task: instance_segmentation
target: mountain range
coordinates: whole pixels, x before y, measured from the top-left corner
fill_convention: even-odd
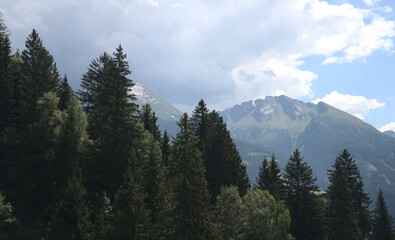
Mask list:
[[[246,166],[251,182],[255,182],[259,167],[264,157],[270,157],[273,153],[278,160],[280,167],[284,167],[289,157],[295,149],[299,149],[304,159],[313,169],[318,184],[324,191],[329,183],[327,176],[328,169],[332,169],[335,160],[344,148],[352,154],[358,165],[365,184],[365,190],[374,201],[379,188],[383,190],[392,216],[395,216],[395,139],[391,132],[382,133],[367,123],[347,113],[322,102],[316,104],[303,102],[284,96],[269,97],[264,98],[245,102],[219,112],[225,121]],[[133,90],[140,104],[149,102],[159,118],[158,122],[162,131],[166,128],[172,135],[178,131],[175,123],[182,113],[165,100],[142,85],[136,84],[138,91]]]

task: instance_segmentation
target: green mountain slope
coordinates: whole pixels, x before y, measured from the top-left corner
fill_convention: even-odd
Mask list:
[[[317,104],[306,103],[283,96],[278,96],[246,102],[221,112],[221,114],[227,122],[233,138],[240,140],[247,144],[263,146],[280,156],[288,156],[297,148],[300,149],[305,159],[313,169],[320,186],[324,189],[328,186],[327,170],[331,168],[337,155],[345,148],[349,150],[358,163],[365,185],[365,189],[370,195],[374,199],[380,186],[383,190],[390,205],[391,214],[395,215],[395,139],[380,132],[372,126],[349,114],[321,102]],[[244,156],[250,156],[249,148],[239,148],[240,154]],[[249,175],[256,175],[258,170],[250,169]],[[258,161],[246,158],[245,162]],[[284,160],[280,157],[280,166]],[[256,179],[251,176],[251,180]]]
[[[158,118],[158,123],[159,127],[162,132],[166,129],[170,135],[175,136],[178,130],[178,127],[176,123],[180,118],[183,113],[176,108],[166,100],[148,88],[141,84],[142,83],[137,82],[131,91],[137,98],[136,102],[140,108],[144,104],[149,103]]]

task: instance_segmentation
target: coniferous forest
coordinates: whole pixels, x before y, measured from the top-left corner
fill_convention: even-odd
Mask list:
[[[105,52],[89,63],[86,73],[82,76],[80,89],[74,93],[68,82],[67,76],[60,76],[54,59],[35,29],[26,37],[25,50],[12,52],[9,33],[4,20],[0,21],[0,239],[76,239],[80,240],[99,239],[178,239],[182,240],[219,239],[285,239],[306,240],[310,239],[349,240],[367,239],[384,240],[394,239],[393,223],[381,190],[373,203],[364,191],[364,184],[355,161],[347,150],[339,153],[328,173],[330,184],[328,189],[319,189],[312,168],[306,163],[298,150],[294,151],[282,172],[274,156],[263,159],[256,185],[252,186],[241,158],[223,120],[215,110],[210,111],[203,100],[199,101],[191,116],[184,114],[178,121],[179,130],[176,136],[160,132],[155,114],[149,105],[137,106],[129,90],[135,84],[129,77],[131,70],[121,44],[110,54]]]

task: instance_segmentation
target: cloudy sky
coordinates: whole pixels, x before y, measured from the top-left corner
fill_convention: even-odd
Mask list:
[[[224,0],[209,1],[205,0],[0,0],[0,11],[10,31],[14,49],[23,49],[26,38],[33,28],[37,29],[46,47],[54,57],[61,74],[67,74],[73,88],[78,90],[81,77],[91,61],[105,51],[112,53],[120,42],[123,46],[133,72],[131,78],[142,83],[162,96],[183,111],[190,112],[202,97],[211,109],[222,110],[244,101],[262,98],[268,95],[284,95],[305,101],[313,102],[324,101],[356,116],[382,130],[395,129],[395,56],[394,52],[395,24],[395,1],[391,0]]]

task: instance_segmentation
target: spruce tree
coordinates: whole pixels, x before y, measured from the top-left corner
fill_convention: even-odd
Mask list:
[[[151,219],[154,224],[157,219],[157,215],[161,204],[157,202],[161,191],[163,190],[161,184],[164,180],[164,166],[162,162],[161,149],[158,141],[147,131],[145,131],[142,137],[141,147],[136,155],[139,160],[140,164],[137,170],[142,176],[142,181],[143,191],[146,195],[145,198],[145,202],[151,214]]]
[[[192,240],[197,239],[206,239],[210,233],[209,216],[209,202],[210,200],[207,188],[207,182],[205,178],[205,171],[200,151],[198,147],[198,139],[193,133],[190,126],[190,121],[187,114],[184,114],[178,123],[180,130],[173,142],[171,158],[169,160],[169,173],[174,179],[172,188],[173,190],[174,214],[174,220],[175,232],[174,239],[188,239]]]
[[[87,179],[88,187],[94,192],[100,192],[104,190],[112,198],[122,182],[122,175],[131,157],[138,138],[140,133],[136,129],[135,116],[136,106],[133,102],[134,96],[129,94],[129,89],[135,84],[127,77],[130,73],[126,57],[120,45],[116,50],[112,58],[109,54],[105,53],[91,63],[87,73],[83,77],[81,85],[83,90],[79,91],[78,95],[84,106],[85,111],[88,113],[88,118],[89,124],[88,133],[93,142],[88,159],[84,167],[87,174]]]
[[[339,159],[342,163],[345,169],[348,182],[349,186],[352,191],[352,193],[354,208],[356,212],[358,220],[358,224],[361,232],[361,239],[367,239],[371,231],[371,213],[369,209],[369,204],[370,206],[371,201],[368,195],[364,191],[364,184],[357,165],[355,161],[351,156],[351,155],[347,150],[343,150],[343,152],[339,155]]]
[[[50,240],[54,239],[59,240],[65,239],[70,240],[70,239],[79,240],[87,240],[91,239],[92,233],[91,212],[87,198],[87,192],[82,183],[81,171],[76,167],[73,174],[68,181],[61,200],[57,205],[49,222],[46,232],[46,239]]]
[[[299,150],[295,150],[293,154],[290,157],[285,168],[284,179],[285,201],[290,211],[292,221],[291,222],[290,232],[294,236],[296,240],[309,239],[323,239],[323,221],[318,217],[322,216],[319,211],[321,208],[315,204],[320,202],[317,201],[319,188],[316,184],[316,178],[313,177],[313,172],[310,166],[308,166],[301,156]]]
[[[22,61],[23,59],[22,69],[23,77],[21,87],[21,111],[23,115],[23,119],[28,123],[35,118],[35,104],[39,98],[43,96],[47,92],[53,92],[58,95],[60,84],[60,78],[53,57],[43,45],[38,33],[34,28],[32,32],[28,37],[25,44],[25,48],[22,52]]]
[[[9,33],[7,27],[4,22],[0,12],[0,136],[2,135],[7,125],[9,118],[10,112],[12,108],[10,108],[10,91],[11,87],[10,78],[8,77],[9,73],[9,67],[11,63],[12,59],[11,52],[11,42],[9,37]],[[3,151],[0,144],[0,154],[3,154]],[[1,158],[4,155],[0,155]]]
[[[93,233],[94,239],[109,240],[111,239],[111,234],[112,220],[112,214],[113,214],[111,202],[109,198],[104,191],[102,193],[97,195],[97,197],[95,207],[97,210],[93,212],[95,214],[93,224]]]
[[[70,86],[68,82],[68,77],[67,79],[66,73],[61,81],[60,85],[59,98],[60,96],[59,108],[60,110],[64,110],[67,108],[67,104],[70,100],[73,95],[74,97],[74,92]]]
[[[155,116],[155,112],[153,112],[151,107],[148,103],[143,105],[139,115],[139,120],[143,125],[145,130],[146,130],[153,136],[156,141],[160,142],[161,138],[161,134],[158,126],[157,123],[158,118]]]
[[[349,172],[345,166],[344,157],[348,155],[343,150],[343,154],[341,154],[337,157],[333,166],[334,169],[328,171],[330,184],[327,191],[328,205],[328,240],[354,240],[361,239],[362,235],[358,222],[358,216],[355,208],[353,194],[353,190],[350,186]]]
[[[144,194],[141,185],[137,183],[132,173],[132,171],[130,164],[126,169],[125,173],[123,174],[124,180],[115,195],[113,211],[112,225],[110,235],[110,239],[126,240],[133,239],[139,240],[144,239],[151,239],[152,229],[150,217],[150,212],[147,208],[144,202]]]
[[[268,190],[270,194],[278,200],[280,200],[284,198],[283,187],[283,181],[281,177],[280,169],[274,154],[273,154],[269,162],[265,156],[264,161],[263,159],[262,164],[259,168],[259,173],[257,179],[257,187],[262,190]]]
[[[195,109],[191,121],[191,127],[194,134],[199,138],[199,148],[202,153],[203,160],[206,171],[206,177],[208,184],[211,197],[211,204],[215,201],[216,196],[219,194],[221,186],[229,186],[233,185],[237,186],[240,194],[244,195],[250,186],[249,180],[246,171],[246,167],[242,164],[242,160],[236,147],[224,122],[222,117],[215,111],[209,112],[204,101],[200,100],[197,107]]]
[[[376,205],[374,211],[373,230],[372,239],[377,240],[391,240],[395,239],[395,238],[392,227],[393,225],[393,220],[388,211],[388,209],[381,189],[379,189],[379,192],[377,196]]]
[[[162,138],[161,139],[161,147],[162,157],[162,161],[165,167],[166,166],[168,165],[168,161],[170,154],[170,147],[171,149],[170,143],[170,139],[168,134],[166,130],[165,130]]]

